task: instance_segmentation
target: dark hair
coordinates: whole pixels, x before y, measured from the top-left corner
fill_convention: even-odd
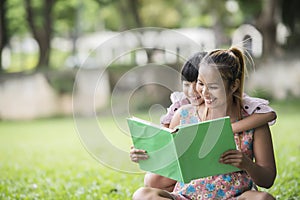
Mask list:
[[[208,52],[199,52],[197,53],[196,53],[187,60],[184,64],[181,71],[181,80],[184,81],[192,82],[197,81],[198,75],[198,73],[199,65],[202,59],[207,53]]]

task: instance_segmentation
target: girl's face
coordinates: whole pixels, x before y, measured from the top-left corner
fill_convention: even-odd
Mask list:
[[[208,66],[201,66],[199,70],[199,72],[196,90],[200,93],[204,100],[206,107],[211,108],[220,108],[218,107],[226,108],[227,104],[229,100],[227,97],[229,97],[227,86],[224,83],[218,70],[215,68]]]
[[[186,96],[189,100],[191,104],[196,106],[201,104],[203,103],[203,99],[202,99],[200,94],[202,94],[196,91],[196,86],[197,82],[196,81],[192,82],[184,81],[182,82],[183,90],[183,91]]]

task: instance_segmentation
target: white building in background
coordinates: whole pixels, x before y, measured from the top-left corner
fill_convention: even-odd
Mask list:
[[[181,57],[191,56],[194,52],[203,50],[208,51],[216,48],[216,44],[214,32],[210,29],[202,28],[163,29],[158,28],[145,28],[143,33],[136,32],[140,29],[122,32],[114,32],[110,31],[100,32],[84,35],[77,39],[76,44],[76,54],[69,57],[62,65],[71,67],[78,66],[82,66],[88,68],[97,68],[115,62],[122,64],[131,63],[143,64],[148,62],[146,52],[141,48],[146,47],[160,49],[154,57],[155,62],[168,63],[173,63],[177,54]],[[232,38],[232,45],[237,45],[247,50],[255,57],[261,57],[263,49],[263,39],[261,33],[253,26],[248,24],[244,24],[234,31]],[[6,70],[11,65],[12,53],[17,52],[21,52],[27,54],[38,53],[38,47],[37,42],[31,37],[28,36],[23,38],[14,37],[10,42],[10,46],[3,49],[2,56],[2,64]],[[60,51],[67,52],[72,52],[73,46],[72,39],[55,37],[51,42],[51,47]],[[280,22],[277,26],[277,42],[282,45],[286,44],[286,39],[289,34],[289,30]]]
[[[119,32],[103,32],[95,33],[81,37],[77,41],[78,57],[83,67],[104,67],[114,62],[120,64],[136,63],[137,64],[144,64],[148,62],[145,49],[156,49],[154,56],[153,61],[160,63],[175,63],[178,56],[185,59],[194,53],[203,50],[208,51],[215,48],[215,39],[213,31],[209,29],[199,28],[172,29],[148,28],[143,30],[139,29],[128,31],[117,33]]]
[[[263,46],[263,38],[261,33],[253,26],[248,24],[244,24],[235,30],[232,36],[232,45],[240,47],[245,51],[246,51],[251,54],[250,55],[255,57],[257,58],[262,56]]]

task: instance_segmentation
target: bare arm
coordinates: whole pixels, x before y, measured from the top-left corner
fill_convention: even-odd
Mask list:
[[[256,184],[262,187],[268,188],[272,186],[276,176],[276,167],[273,147],[271,133],[268,125],[264,125],[256,129],[254,135],[254,142],[253,147],[255,158],[255,163],[251,163],[250,165],[245,168],[248,173],[253,179]]]
[[[270,130],[267,124],[256,129],[254,134],[254,138],[253,149],[255,157],[255,163],[248,157],[241,152],[237,150],[231,150],[226,152],[221,156],[220,161],[225,164],[230,164],[239,168],[246,171],[252,178],[255,183],[259,186],[266,188],[268,188],[272,186],[276,176],[276,167],[274,155],[273,148],[272,140]]]
[[[174,115],[169,126],[170,129],[174,129],[176,126],[180,125],[180,116],[181,108],[177,110]]]
[[[234,133],[236,133],[248,130],[259,127],[267,123],[276,119],[276,115],[275,112],[269,112],[267,113],[255,113],[237,122],[232,123],[232,128]]]

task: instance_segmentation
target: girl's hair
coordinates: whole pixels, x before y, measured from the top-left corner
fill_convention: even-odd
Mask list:
[[[192,82],[197,81],[198,75],[198,73],[199,65],[202,59],[207,53],[208,52],[198,52],[188,59],[184,64],[181,71],[181,80],[184,81]]]
[[[241,108],[242,104],[242,99],[244,84],[245,71],[246,71],[245,63],[245,59],[243,54],[239,49],[235,47],[228,48],[230,49],[215,50],[211,52],[204,58],[202,63],[209,66],[214,66],[218,69],[223,80],[227,82],[228,84],[228,88],[229,88],[237,81],[235,80],[239,80],[239,86],[233,95],[233,101],[237,104],[238,108]],[[241,112],[239,112],[239,118],[241,118]]]

